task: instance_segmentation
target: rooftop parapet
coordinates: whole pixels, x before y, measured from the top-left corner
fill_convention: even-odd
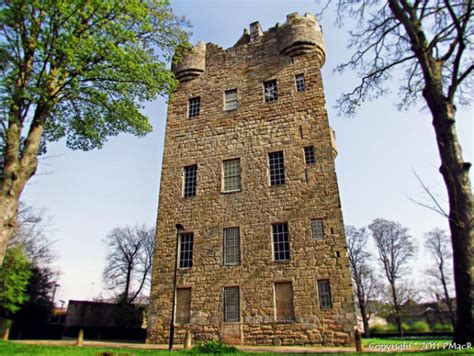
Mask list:
[[[198,77],[204,72],[205,68],[206,47],[206,43],[202,42],[198,42],[184,57],[177,65],[173,63],[171,69],[177,79],[182,82],[187,81],[194,79]]]
[[[287,15],[287,22],[277,29],[278,31],[280,39],[280,52],[285,55],[294,56],[308,53],[314,51],[320,60],[321,68],[325,61],[325,52],[321,29],[318,23],[315,15],[307,13],[303,16],[296,13]]]

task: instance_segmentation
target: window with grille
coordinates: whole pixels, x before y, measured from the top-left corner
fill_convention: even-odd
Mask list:
[[[288,228],[288,223],[283,223],[281,224],[273,224],[272,227],[273,242],[274,252],[274,261],[290,260],[290,250]]]
[[[324,279],[326,280],[318,280],[318,287],[320,304],[320,308],[324,309],[331,308],[332,306],[330,283],[328,279]]]
[[[289,321],[295,319],[294,307],[292,282],[279,282],[274,284],[275,310],[276,321]]]
[[[234,227],[232,228],[224,228],[224,241],[223,245],[224,249],[224,265],[240,265],[240,231],[239,227]]]
[[[234,159],[228,160],[223,162],[223,183],[224,187],[223,191],[226,192],[240,191],[240,159]]]
[[[180,324],[185,324],[190,322],[191,310],[191,288],[178,288],[176,296],[176,322]]]
[[[184,174],[183,195],[185,197],[191,197],[196,195],[197,170],[197,165],[190,165],[192,166],[188,166],[184,167]]]
[[[285,184],[284,160],[283,152],[279,150],[279,152],[268,153],[269,162],[270,184],[273,185],[280,185]]]
[[[315,159],[314,148],[313,146],[307,146],[309,147],[304,147],[305,159],[306,164],[311,164],[315,163]]]
[[[277,82],[276,80],[272,80],[264,82],[264,92],[265,102],[270,102],[277,101],[278,97]]]
[[[311,224],[312,236],[314,240],[322,240],[324,236],[323,226],[323,222],[322,219],[313,219],[315,220],[311,220]]]
[[[237,96],[237,89],[231,89],[233,90],[228,90],[224,92],[224,110],[233,110],[237,109],[238,105]]]
[[[305,85],[304,74],[299,74],[295,76],[295,83],[297,92],[301,92],[305,91]]]
[[[239,287],[224,287],[224,322],[240,322],[240,294]]]
[[[200,97],[196,97],[189,99],[188,110],[188,117],[190,118],[199,116],[200,110]]]
[[[182,233],[180,236],[179,267],[182,268],[191,268],[193,264],[193,233]]]

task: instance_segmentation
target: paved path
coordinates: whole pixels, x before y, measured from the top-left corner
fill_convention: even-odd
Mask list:
[[[283,353],[333,353],[337,354],[351,352],[355,352],[354,347],[333,347],[311,346],[236,346],[241,350],[245,352],[260,352]],[[167,350],[169,345],[161,344],[126,343],[124,342],[96,341],[92,341],[84,340],[84,346],[90,346],[106,348],[119,348],[161,350]],[[75,340],[10,340],[17,343],[41,345],[62,346],[75,346]],[[174,349],[179,350],[184,347],[181,345],[176,345]]]

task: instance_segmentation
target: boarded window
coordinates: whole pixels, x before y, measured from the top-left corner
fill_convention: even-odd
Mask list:
[[[179,263],[179,267],[182,268],[191,268],[193,264],[193,233],[182,233],[180,236],[180,246]]]
[[[291,282],[281,282],[274,284],[275,296],[275,312],[277,321],[294,320],[295,318],[293,299],[293,290]]]
[[[224,229],[224,265],[240,265],[240,230],[238,226],[233,228],[228,228]]]
[[[224,322],[236,322],[240,321],[240,298],[239,287],[224,287]]]
[[[311,222],[312,236],[314,240],[322,240],[324,236],[323,227],[323,223],[322,219],[313,219],[315,220],[311,220]]]
[[[234,159],[228,160],[223,162],[223,178],[224,192],[234,192],[240,190],[240,159]]]
[[[183,197],[191,197],[196,195],[197,172],[197,165],[190,165],[192,166],[188,166],[184,167]]]
[[[330,283],[328,279],[324,279],[326,280],[318,280],[318,287],[320,304],[320,308],[323,309],[327,309],[332,307],[331,291],[330,287]]]
[[[232,89],[234,90],[229,90],[225,91],[224,96],[224,110],[233,110],[237,109],[238,105],[237,98],[237,89]]]
[[[191,288],[177,288],[176,303],[176,322],[181,324],[190,323],[191,307]]]

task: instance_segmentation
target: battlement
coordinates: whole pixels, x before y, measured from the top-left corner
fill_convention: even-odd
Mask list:
[[[303,15],[296,13],[287,14],[286,22],[282,25],[278,24],[264,32],[259,22],[254,22],[249,25],[249,30],[245,29],[243,34],[234,46],[224,51],[225,52],[231,51],[241,46],[248,46],[248,51],[257,51],[261,48],[269,49],[264,45],[271,42],[276,43],[276,49],[278,54],[291,57],[303,55],[313,55],[318,58],[319,66],[322,67],[325,61],[325,52],[321,29],[314,14],[307,13]],[[178,80],[182,82],[191,80],[197,78],[205,71],[206,61],[206,43],[200,41],[184,58],[179,64],[172,66],[172,70]]]

